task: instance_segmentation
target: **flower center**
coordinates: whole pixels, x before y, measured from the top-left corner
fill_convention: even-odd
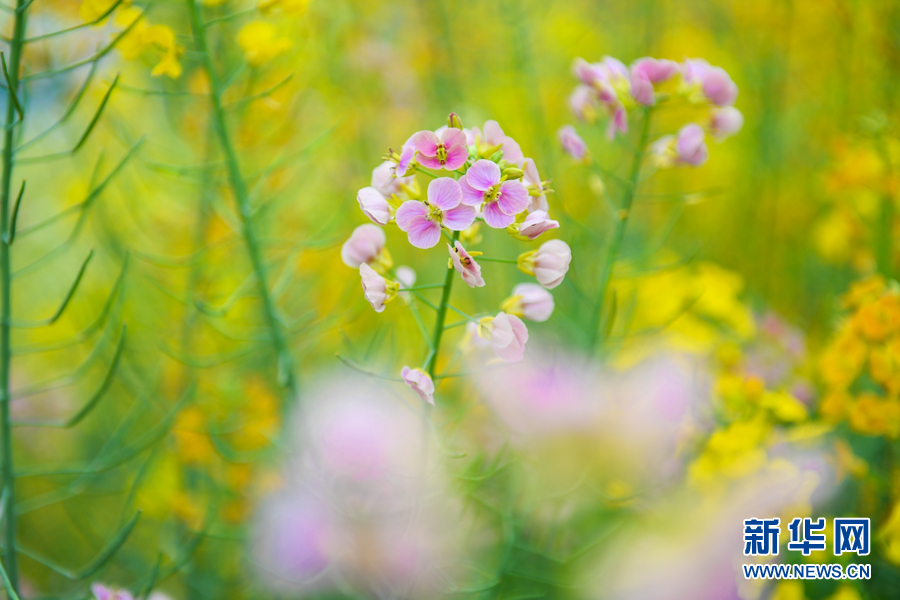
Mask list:
[[[446,163],[448,155],[445,147],[442,143],[437,145],[437,150],[436,154],[437,158],[442,165]]]
[[[500,184],[497,184],[490,187],[485,193],[485,201],[489,203],[500,199],[502,193]]]

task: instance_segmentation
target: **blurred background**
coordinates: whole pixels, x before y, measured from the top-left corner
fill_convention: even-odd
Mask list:
[[[22,598],[85,598],[115,593],[174,598],[555,598],[848,600],[900,598],[900,306],[897,195],[900,4],[886,0],[636,1],[525,1],[161,0],[48,0],[5,2],[0,17],[5,75],[10,213],[25,179],[5,286],[12,292],[9,401],[15,489],[4,483],[4,520],[14,514],[17,584]],[[550,211],[574,257],[549,321],[532,324],[524,363],[494,370],[462,326],[446,331],[440,372],[464,375],[440,381],[430,425],[421,426],[422,402],[396,379],[402,365],[420,363],[427,350],[415,320],[434,316],[400,298],[379,315],[363,300],[358,271],[341,263],[341,245],[366,218],[354,202],[389,148],[397,150],[416,131],[441,127],[451,111],[469,128],[496,119],[551,182]],[[595,353],[590,328],[599,272],[616,220],[605,198],[630,169],[636,133],[608,141],[605,122],[581,124],[570,111],[573,58],[599,61],[605,54],[629,64],[640,57],[701,58],[725,69],[737,85],[745,125],[738,135],[711,146],[706,166],[659,171],[639,187],[612,284],[619,309]],[[783,543],[792,517],[872,518],[872,554],[851,561],[872,564],[870,581],[749,582],[741,576],[743,518],[781,516]],[[494,314],[515,284],[532,280],[509,264],[483,262],[484,289],[455,288],[452,303],[471,314]],[[447,258],[441,246],[422,252],[391,227],[386,240],[395,264],[412,266],[422,284],[442,282]],[[532,247],[511,237],[486,235],[477,249],[510,260]],[[559,146],[556,131],[574,123],[593,158],[576,161]],[[780,562],[848,563],[828,550],[807,557],[781,549]],[[654,123],[653,138],[678,129],[663,117]],[[8,536],[2,562],[11,571]]]

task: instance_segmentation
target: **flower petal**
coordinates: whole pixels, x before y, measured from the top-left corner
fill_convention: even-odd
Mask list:
[[[486,223],[491,227],[501,229],[505,228],[512,224],[515,220],[515,216],[505,214],[498,206],[499,202],[494,201],[487,204],[484,209],[482,215]]]
[[[482,191],[486,191],[494,185],[499,183],[501,178],[501,171],[498,165],[492,161],[483,159],[477,161],[467,171],[465,176],[468,185],[475,189]]]
[[[458,181],[462,192],[462,203],[471,206],[479,206],[484,200],[484,191],[475,189],[468,184],[467,176],[463,175]]]
[[[463,199],[463,195],[459,184],[453,179],[449,177],[441,177],[431,181],[428,187],[427,194],[429,203],[445,211],[457,207]]]
[[[466,142],[465,134],[462,130],[455,128],[447,128],[441,133],[440,138],[446,148],[449,148],[455,146],[465,146]]]
[[[436,156],[437,152],[437,144],[441,141],[433,131],[425,130],[416,133],[412,138],[413,146],[422,154],[428,156]]]
[[[451,171],[459,168],[464,165],[468,157],[468,151],[465,145],[457,145],[452,147],[448,150],[446,162],[443,168]]]
[[[468,205],[462,204],[444,212],[442,220],[444,226],[453,231],[463,231],[472,225],[476,217],[476,211],[474,207]]]
[[[497,203],[501,211],[508,215],[514,216],[527,208],[530,202],[528,191],[522,183],[518,181],[505,181],[501,187],[501,193]]]
[[[484,141],[487,145],[492,146],[499,145],[503,143],[505,135],[502,129],[496,120],[488,120],[485,124],[483,132],[484,134]]]
[[[429,214],[429,209],[425,204],[419,201],[410,200],[402,204],[397,210],[395,217],[396,222],[399,228],[404,232],[408,232],[412,226],[412,221],[419,218],[423,218]]]
[[[424,217],[417,217],[412,220],[408,235],[409,242],[414,246],[418,248],[425,249],[433,247],[439,242],[441,235],[440,225],[436,221],[428,219]]]

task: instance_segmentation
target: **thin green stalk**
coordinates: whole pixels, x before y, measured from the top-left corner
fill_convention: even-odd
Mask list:
[[[241,172],[235,149],[229,134],[221,98],[223,87],[218,74],[214,67],[207,41],[205,27],[196,0],[187,0],[195,43],[210,82],[210,98],[213,112],[212,117],[221,149],[224,154],[231,188],[234,195],[243,228],[243,236],[252,267],[257,279],[263,304],[264,315],[278,359],[279,382],[288,388],[292,396],[296,396],[297,389],[292,359],[276,316],[275,306],[268,288],[258,240],[252,224],[252,208],[247,188]]]
[[[605,304],[605,299],[609,286],[613,270],[625,233],[631,209],[639,183],[639,178],[649,136],[652,111],[652,107],[648,107],[644,109],[643,121],[639,141],[634,153],[631,171],[627,186],[624,191],[622,203],[618,208],[618,220],[615,225],[613,235],[602,266],[589,335],[589,352],[593,353],[596,349],[598,339],[600,320]]]
[[[15,502],[10,410],[10,378],[11,356],[10,331],[11,327],[11,304],[10,217],[10,204],[16,121],[16,108],[20,104],[13,99],[18,90],[23,42],[25,35],[26,12],[23,0],[17,0],[13,35],[10,46],[10,57],[7,73],[9,87],[6,113],[2,159],[2,178],[0,182],[0,279],[2,283],[0,294],[0,434],[2,438],[2,505],[0,509],[4,534],[5,562],[10,587],[17,593],[18,587]]]
[[[448,308],[450,296],[454,279],[455,269],[448,269],[443,286],[443,290],[440,302],[438,306],[433,336],[431,345],[432,351],[426,365],[426,369],[430,376],[434,379],[436,366],[439,353],[441,340],[445,329],[445,319]],[[456,242],[459,238],[461,232],[457,231],[453,235],[453,242]]]
[[[891,191],[885,191],[881,194],[879,217],[876,224],[875,238],[876,242],[876,260],[879,272],[887,279],[891,279],[893,274],[893,223],[895,216],[895,210],[893,194]],[[883,137],[878,139],[878,148],[886,167],[888,181],[892,175],[892,161]]]

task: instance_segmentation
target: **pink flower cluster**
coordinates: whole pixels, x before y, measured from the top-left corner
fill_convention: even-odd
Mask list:
[[[429,249],[438,245],[443,237],[447,239],[448,268],[455,270],[470,289],[487,285],[477,257],[483,253],[471,250],[471,242],[480,239],[479,228],[482,223],[494,230],[503,230],[518,241],[531,242],[560,225],[550,217],[549,182],[542,179],[534,161],[524,155],[520,145],[503,131],[496,121],[487,121],[482,128],[464,129],[457,115],[451,114],[446,127],[418,132],[410,136],[399,151],[389,150],[384,162],[373,170],[370,185],[358,191],[357,200],[362,212],[372,223],[358,226],[340,250],[344,264],[359,270],[365,298],[379,314],[397,296],[414,303],[416,273],[404,265],[394,269],[384,228],[393,222],[414,248]],[[469,317],[479,340],[492,348],[501,360],[513,363],[522,359],[529,332],[521,318],[545,322],[554,310],[553,296],[547,291],[562,283],[571,262],[571,249],[561,240],[549,240],[537,250],[522,253],[517,259],[491,259],[516,264],[522,272],[536,278],[537,284],[519,284],[497,315]],[[426,370],[405,366],[400,377],[425,401],[434,405],[435,384]],[[427,185],[420,183],[418,175],[428,176]],[[441,285],[425,285],[432,289]]]
[[[642,58],[627,67],[620,61],[608,56],[596,63],[590,63],[581,58],[574,60],[572,72],[580,81],[568,100],[571,108],[578,119],[591,122],[604,115],[608,116],[607,136],[611,139],[621,133],[628,133],[628,111],[641,107],[651,107],[664,103],[681,103],[707,107],[708,115],[704,124],[688,123],[675,136],[665,136],[652,145],[651,153],[658,167],[668,167],[680,165],[701,166],[709,158],[705,139],[707,132],[719,141],[739,132],[743,125],[743,115],[733,106],[738,94],[738,87],[724,69],[711,65],[703,59],[686,59],[680,63],[668,59]],[[577,132],[569,125],[559,131],[560,141],[565,151],[578,160],[582,160],[587,149]]]
[[[448,564],[457,563],[457,545],[445,519],[454,509],[445,500],[445,483],[436,470],[421,462],[430,443],[416,415],[371,381],[343,375],[325,377],[306,391],[304,405],[291,424],[283,487],[261,502],[254,523],[252,553],[262,583],[280,594],[294,595],[352,587],[361,597],[386,598],[432,597],[449,574]]]

